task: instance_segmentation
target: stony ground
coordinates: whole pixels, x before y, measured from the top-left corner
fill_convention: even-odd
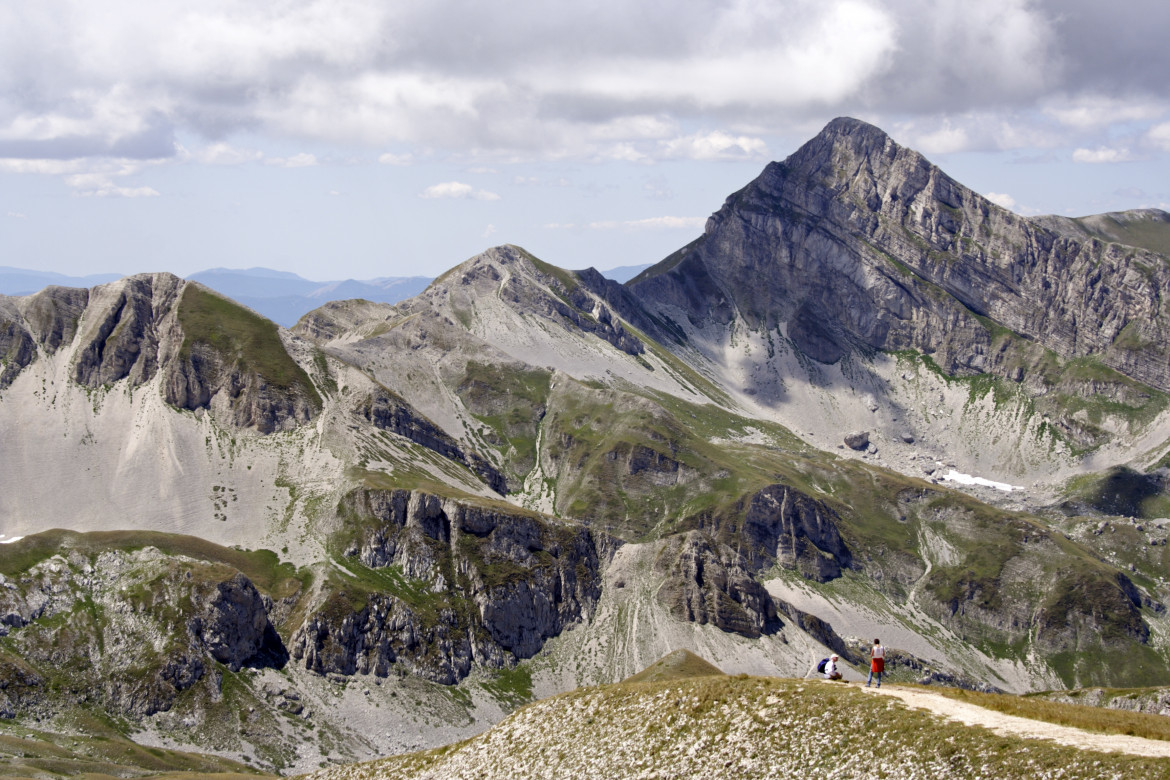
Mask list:
[[[947,719],[932,711],[936,707],[956,715],[955,703],[926,693],[914,702],[915,707],[931,706],[931,711],[907,708],[893,685],[882,689],[886,696],[845,684],[746,677],[714,677],[685,681],[583,689],[526,707],[481,736],[443,749],[328,770],[311,776],[320,780],[395,780],[409,778],[549,778],[582,777],[631,778],[759,778],[782,777],[864,778],[1152,778],[1170,777],[1170,759],[1101,752],[1107,745],[1098,742],[1093,750],[1017,736],[1009,721],[998,720],[996,731]]]

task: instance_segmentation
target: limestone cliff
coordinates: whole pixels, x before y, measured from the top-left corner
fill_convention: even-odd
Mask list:
[[[400,669],[441,683],[455,683],[467,675],[473,664],[499,668],[536,654],[545,641],[590,614],[600,594],[600,569],[608,548],[585,529],[512,508],[474,505],[420,492],[359,489],[348,495],[339,510],[351,523],[346,551],[366,571],[386,573],[373,581],[381,585],[375,593],[359,582],[342,581],[323,604],[318,605],[290,640],[292,657],[318,673],[372,673],[384,677],[398,663]]]
[[[840,576],[843,569],[854,567],[853,556],[842,538],[838,527],[841,521],[836,512],[825,503],[787,485],[775,484],[742,499],[726,514],[700,515],[688,520],[688,524],[711,533],[722,542],[739,550],[750,570],[756,572],[776,564],[817,582],[825,582]]]
[[[1161,293],[1170,281],[1170,270],[1162,256],[1136,247],[1063,234],[1001,208],[948,177],[918,153],[902,147],[877,128],[853,119],[837,119],[782,163],[771,163],[756,180],[732,196],[709,220],[703,237],[628,283],[632,292],[660,317],[688,317],[692,328],[726,325],[738,316],[753,329],[783,328],[805,355],[830,364],[852,350],[917,350],[931,355],[947,373],[976,373],[997,368],[988,352],[992,337],[984,317],[1067,358],[1093,356],[1127,376],[1163,389],[1170,389],[1170,358],[1163,349],[1170,331],[1170,316],[1161,308]]]
[[[669,537],[658,558],[655,566],[666,578],[658,593],[658,599],[675,617],[700,624],[712,624],[723,630],[753,638],[765,633],[773,633],[781,627],[775,604],[765,589],[751,576],[748,561],[734,550],[697,531]]]
[[[308,422],[321,409],[322,401],[305,372],[287,352],[274,324],[220,296],[167,273],[137,275],[88,290],[53,287],[23,298],[0,298],[0,390],[10,385],[39,355],[67,350],[71,380],[93,390],[126,381],[132,389],[149,383],[161,374],[160,385],[164,401],[180,409],[213,411],[223,424],[267,433]]]

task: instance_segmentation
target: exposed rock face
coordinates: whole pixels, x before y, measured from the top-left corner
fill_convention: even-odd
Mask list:
[[[11,304],[4,306],[4,301],[0,299],[0,389],[9,386],[22,369],[28,366],[35,356],[35,346],[29,334],[24,328]]]
[[[39,669],[69,669],[68,688],[54,693],[60,698],[97,703],[130,717],[141,717],[169,709],[180,692],[199,684],[219,686],[209,675],[217,661],[236,671],[246,664],[280,664],[288,656],[269,621],[266,602],[245,575],[222,566],[162,554],[150,547],[134,552],[104,551],[92,557],[76,552],[37,563],[18,581],[0,581],[0,620],[22,662],[13,666],[0,658],[0,713],[28,706],[38,700],[43,681]]]
[[[132,387],[143,386],[162,373],[161,391],[166,402],[183,410],[211,409],[224,424],[266,433],[308,422],[321,407],[321,400],[304,372],[288,354],[277,333],[276,326],[235,304],[170,274],[140,274],[88,290],[51,287],[27,298],[0,298],[0,389],[11,384],[19,372],[35,360],[39,349],[49,355],[63,348],[71,349],[71,374],[75,382],[89,388],[105,387],[124,380]]]
[[[550,295],[527,283],[520,276],[513,276],[503,283],[501,294],[505,299],[522,306],[532,313],[595,335],[627,354],[638,355],[644,353],[644,344],[624,328],[604,303],[591,296],[587,286],[568,274],[562,276],[545,272],[539,264],[535,264],[541,279],[555,295]],[[490,250],[484,255],[489,259],[502,259],[506,262],[533,262],[534,258],[515,247],[505,246]]]
[[[198,613],[188,624],[189,631],[215,660],[224,664],[233,671],[237,671],[247,662],[260,654],[267,644],[280,644],[269,621],[266,604],[254,585],[240,572],[233,577],[215,584],[208,594],[202,597]]]
[[[922,350],[950,373],[976,373],[994,368],[987,355],[991,335],[975,315],[984,315],[1067,358],[1094,355],[1124,374],[1163,389],[1170,389],[1170,360],[1164,350],[1170,323],[1158,302],[1170,279],[1170,272],[1161,256],[1133,247],[1068,237],[1004,210],[952,180],[917,153],[899,146],[880,130],[857,120],[837,119],[783,163],[771,163],[759,178],[732,196],[709,221],[704,237],[631,282],[630,290],[659,316],[686,316],[696,329],[707,323],[724,326],[738,316],[754,329],[784,327],[797,346],[813,359],[831,364],[851,349]]]
[[[51,286],[34,295],[23,298],[0,297],[0,389],[9,386],[19,372],[36,358],[38,347],[50,355],[73,339],[80,318],[88,301],[89,291],[85,290]]]
[[[835,512],[823,503],[785,485],[773,485],[752,496],[743,520],[741,536],[752,544],[748,549],[759,550],[763,556],[752,556],[757,567],[765,565],[773,558],[782,567],[799,571],[805,577],[822,582],[840,576],[841,570],[852,566],[852,556],[841,537],[837,527],[839,520]]]
[[[657,593],[658,600],[678,618],[701,624],[712,624],[723,630],[752,638],[779,630],[782,625],[777,617],[776,607],[766,589],[750,576],[748,562],[743,556],[698,530],[669,537],[656,562],[656,567],[667,579]]]
[[[264,433],[293,428],[312,419],[322,406],[322,400],[305,372],[288,353],[278,334],[277,326],[234,303],[195,284],[187,283],[172,307],[175,315],[166,322],[169,337],[160,356],[166,368],[162,391],[166,402],[183,410],[209,409],[221,419],[237,428],[252,428]]]
[[[169,274],[148,275],[144,274],[95,288],[91,295],[74,360],[73,373],[75,381],[87,387],[97,388],[128,378],[132,386],[144,384],[152,379],[159,367],[160,320],[173,309],[183,283],[180,279]]]
[[[370,568],[396,567],[405,578],[403,591],[373,594],[359,607],[339,596],[318,608],[292,638],[292,656],[319,673],[372,673],[385,676],[396,662],[410,672],[441,683],[454,683],[466,676],[473,663],[498,668],[535,655],[549,638],[590,613],[600,594],[600,571],[603,553],[589,531],[525,513],[466,504],[418,492],[358,490],[345,499],[343,511],[364,527],[350,552]]]
[[[44,697],[44,678],[20,659],[8,657],[0,657],[0,719],[12,719],[21,711],[27,711],[38,704]]]
[[[449,459],[465,465],[501,496],[507,493],[507,479],[483,457],[473,452],[465,453],[452,438],[420,414],[398,396],[388,391],[377,391],[361,403],[355,413],[378,428],[400,435]]]
[[[740,502],[730,517],[699,517],[692,520],[697,527],[713,533],[720,541],[741,551],[751,571],[758,571],[776,563],[787,569],[799,571],[805,577],[822,583],[840,576],[842,570],[853,566],[853,556],[841,537],[838,527],[840,520],[835,511],[823,503],[787,485],[777,484],[766,488]]]

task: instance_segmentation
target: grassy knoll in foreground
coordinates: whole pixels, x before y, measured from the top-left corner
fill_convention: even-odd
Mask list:
[[[523,777],[660,777],[757,778],[792,776],[852,778],[1101,778],[1170,778],[1170,760],[1091,752],[1039,740],[1015,738],[955,723],[854,687],[815,680],[785,680],[741,676],[711,676],[580,689],[525,707],[483,735],[445,748],[322,771],[314,777],[342,780],[395,780],[418,777],[518,778]]]

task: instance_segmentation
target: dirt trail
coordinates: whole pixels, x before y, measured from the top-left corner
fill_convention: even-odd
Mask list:
[[[1104,734],[1005,714],[937,694],[886,685],[881,688],[862,688],[865,692],[899,698],[909,706],[930,711],[941,716],[966,724],[986,727],[1000,734],[1027,738],[1048,739],[1063,745],[1104,752],[1117,752],[1150,757],[1170,757],[1170,742],[1125,735]]]

